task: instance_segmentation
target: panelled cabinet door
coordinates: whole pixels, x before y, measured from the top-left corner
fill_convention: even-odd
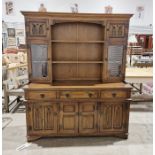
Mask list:
[[[78,104],[73,102],[72,103],[64,102],[65,103],[60,103],[60,114],[59,118],[60,122],[59,127],[59,132],[63,134],[74,134],[78,133]]]
[[[127,115],[125,106],[123,102],[121,103],[116,103],[108,102],[106,103],[101,103],[101,105],[99,115],[99,128],[100,132],[110,131],[114,130],[112,131],[121,131],[125,130],[125,125],[126,121],[125,123],[127,116],[125,115]]]
[[[101,103],[101,105],[99,113],[99,118],[98,116],[99,120],[99,128],[100,132],[104,131],[103,132],[107,130],[110,131],[108,130],[112,130],[112,115],[113,109],[111,105],[107,104],[105,104]]]
[[[84,103],[79,103],[79,134],[86,134],[93,133],[97,132],[97,104],[93,102],[87,102],[89,103],[82,102]]]
[[[50,79],[50,67],[49,63],[50,63],[49,59],[48,50],[48,45],[42,44],[31,44],[30,49],[31,64],[30,71],[30,80],[40,81],[43,82],[48,82]]]
[[[33,102],[35,103],[28,103],[27,106],[27,114],[26,112],[27,118],[27,122],[30,124],[27,124],[28,129],[30,133],[43,133],[48,134],[57,133],[57,107],[55,103],[37,103]]]
[[[122,82],[120,81],[124,80],[125,74],[126,56],[126,49],[128,34],[129,21],[127,20],[118,21],[114,20],[112,20],[107,22],[107,32],[106,30],[108,44],[107,45],[107,53],[105,57],[105,60],[107,60],[106,69],[107,81],[110,82],[114,82],[112,81],[118,82]]]

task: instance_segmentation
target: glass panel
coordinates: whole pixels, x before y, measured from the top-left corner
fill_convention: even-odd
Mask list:
[[[108,51],[108,72],[110,76],[117,77],[121,76],[121,68],[122,64],[123,52],[123,46],[109,46]]]
[[[47,77],[47,62],[40,62],[34,61],[36,62],[32,62],[32,75],[34,78]]]
[[[47,45],[33,45],[35,44],[31,45],[31,49],[32,63],[32,77],[36,78],[47,77],[47,60],[48,56]]]
[[[108,66],[108,70],[109,76],[115,77],[119,77],[121,74],[121,65],[118,63],[109,63]]]
[[[31,49],[32,61],[47,61],[47,45],[33,45],[35,44],[31,45]]]

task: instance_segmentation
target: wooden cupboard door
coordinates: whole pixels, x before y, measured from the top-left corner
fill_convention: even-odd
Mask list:
[[[99,128],[100,132],[111,131],[122,131],[126,128],[125,127],[126,122],[125,122],[128,117],[128,113],[126,112],[125,103],[121,102],[122,103],[112,102],[107,102],[105,103],[101,103],[100,109],[99,112]]]
[[[89,103],[82,102],[84,103],[79,103],[79,134],[88,133],[88,134],[92,133],[96,133],[97,131],[97,103],[93,102],[87,102]]]
[[[37,104],[35,105],[34,103],[33,109],[32,116],[33,114],[32,118],[33,116],[33,130],[37,130],[35,131],[39,130],[43,130],[44,129],[43,124],[44,115],[43,110],[44,112],[43,108],[44,108],[41,104]]]
[[[116,130],[123,130],[124,123],[123,120],[125,116],[123,115],[124,107],[123,109],[123,104],[117,104],[113,105],[113,129]]]
[[[72,103],[64,102],[65,103],[60,103],[60,123],[59,132],[63,134],[74,134],[78,133],[78,104],[73,102]]]
[[[107,104],[105,104],[101,103],[101,105],[99,113],[99,128],[100,132],[103,132],[107,130],[111,130],[112,128],[112,113],[113,109],[111,105]]]
[[[28,103],[27,108],[26,115],[27,113],[27,127],[29,131],[29,132],[34,133],[57,133],[57,107],[55,103],[51,103],[45,102],[43,103]]]
[[[50,130],[50,132],[57,133],[57,108],[56,104],[51,104],[53,105],[48,105],[44,106],[44,130]]]

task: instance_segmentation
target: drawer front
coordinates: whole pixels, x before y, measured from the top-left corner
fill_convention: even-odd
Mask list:
[[[25,97],[31,100],[45,100],[52,99],[56,99],[56,91],[31,91],[27,92],[27,97]]]
[[[127,94],[128,95],[126,91],[120,90],[113,91],[111,90],[109,91],[101,91],[101,98],[109,99],[122,98],[127,98]]]
[[[94,99],[98,97],[98,95],[97,91],[61,91],[59,95],[61,96],[59,96],[61,100],[62,99],[73,99],[76,98],[74,99],[78,98],[76,99],[81,98],[94,98]]]

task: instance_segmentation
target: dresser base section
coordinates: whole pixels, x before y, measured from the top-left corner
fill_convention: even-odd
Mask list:
[[[35,88],[31,87],[25,90],[25,96],[27,128],[27,141],[33,141],[43,137],[60,137],[93,136],[102,136],[117,137],[127,139],[128,137],[129,112],[130,110],[130,100],[131,88],[126,86],[125,84],[117,84],[114,88],[114,85],[107,84],[100,87],[71,87],[56,87],[50,86],[43,88],[38,85]]]

